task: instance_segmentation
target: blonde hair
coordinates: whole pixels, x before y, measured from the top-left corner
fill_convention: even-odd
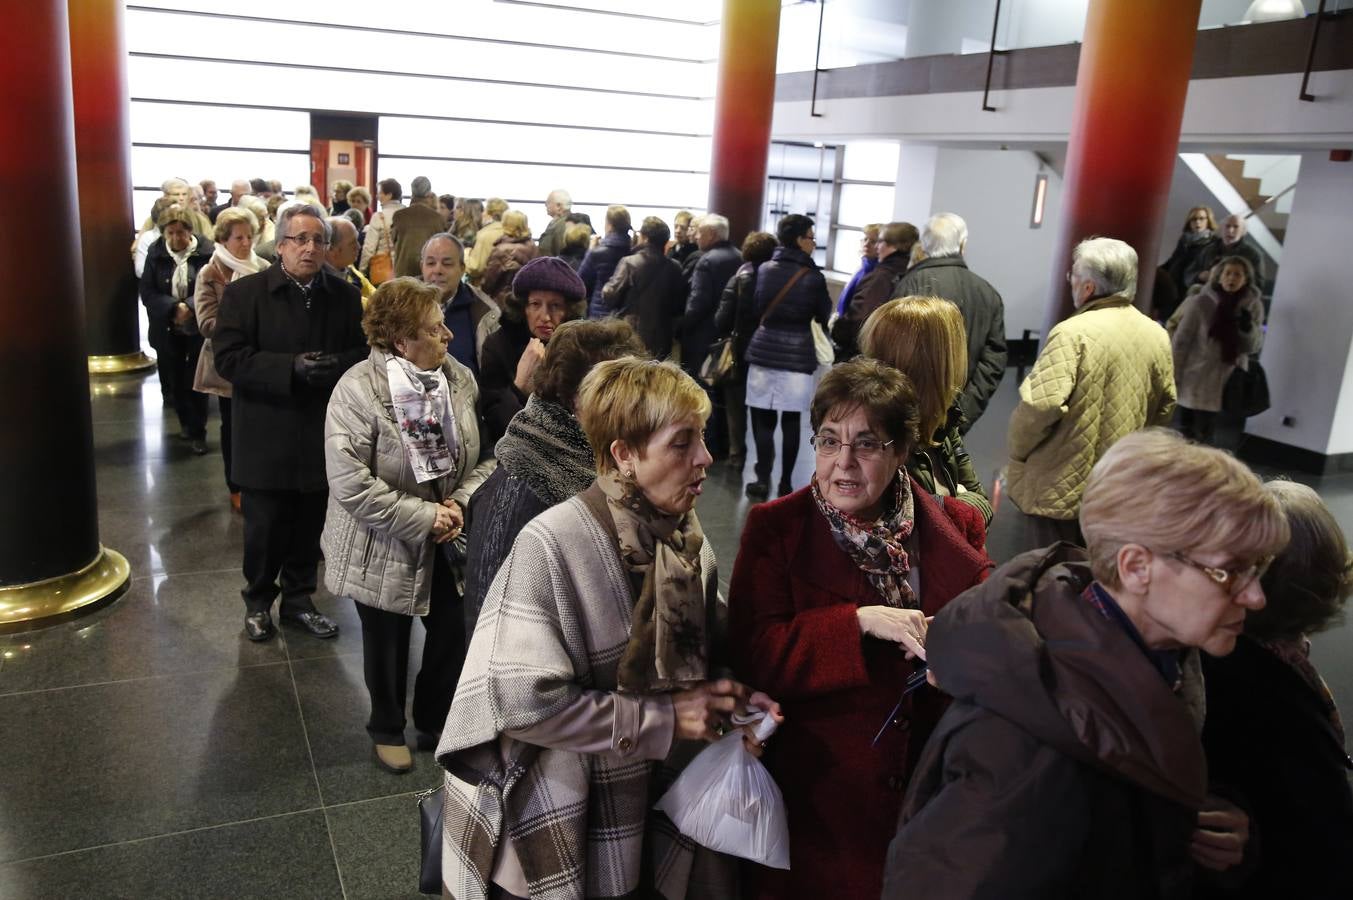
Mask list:
[[[575,222],[568,225],[565,230],[564,237],[564,246],[586,248],[593,233],[592,228],[585,222]]]
[[[344,179],[334,180],[331,186],[332,193],[346,195],[348,191],[352,190],[354,186],[352,182]]]
[[[1093,576],[1111,588],[1120,586],[1117,567],[1117,553],[1125,544],[1139,544],[1159,552],[1203,553],[1224,552],[1237,560],[1251,560],[1276,554],[1289,542],[1289,526],[1277,499],[1249,468],[1224,451],[1191,443],[1176,433],[1159,427],[1125,435],[1100,458],[1091,472],[1083,494],[1079,520],[1089,553]]]
[[[952,302],[936,297],[908,296],[887,301],[870,315],[860,331],[859,344],[863,354],[898,369],[910,379],[916,391],[919,414],[919,435],[922,446],[935,446],[935,434],[946,424],[950,409],[966,384],[968,364],[966,328],[961,312]]]
[[[355,208],[362,211],[370,207],[372,198],[368,189],[363,186],[355,186],[350,188],[347,194],[347,201],[351,207]]]
[[[1191,222],[1195,214],[1200,212],[1205,213],[1207,220],[1207,230],[1216,232],[1217,228],[1217,223],[1213,211],[1207,206],[1195,206],[1188,211],[1182,230],[1186,233],[1190,231]]]
[[[413,277],[404,276],[395,278],[380,285],[370,299],[364,310],[361,325],[370,347],[392,353],[397,341],[410,339],[416,335],[431,309],[440,309],[441,289],[433,285],[424,283]]]
[[[500,198],[492,197],[487,200],[484,207],[484,211],[489,215],[492,220],[501,221],[508,209],[508,205],[506,201]]]
[[[504,213],[501,220],[503,228],[503,233],[505,237],[517,239],[530,237],[530,231],[526,214],[516,209]]]
[[[214,240],[218,243],[222,243],[228,240],[235,225],[244,224],[249,226],[251,239],[257,233],[258,227],[257,220],[253,213],[243,208],[236,207],[223,210],[218,216],[214,228]]]
[[[652,436],[668,425],[691,418],[698,418],[702,428],[712,409],[708,394],[676,364],[628,356],[598,363],[583,380],[578,390],[576,404],[577,418],[592,447],[598,472],[604,474],[617,469],[609,448],[615,440],[621,440],[641,455]]]

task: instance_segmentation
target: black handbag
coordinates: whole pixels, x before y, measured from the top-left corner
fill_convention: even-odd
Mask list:
[[[418,795],[421,832],[419,887],[420,893],[440,896],[443,892],[442,869],[443,814],[446,797],[445,784]]]
[[[1223,412],[1247,418],[1260,414],[1270,408],[1270,396],[1266,374],[1256,358],[1251,357],[1248,362],[1248,368],[1237,367],[1228,378],[1223,390],[1222,406]]]

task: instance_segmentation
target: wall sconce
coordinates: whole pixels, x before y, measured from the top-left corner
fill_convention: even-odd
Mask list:
[[[1030,228],[1040,228],[1043,223],[1048,182],[1048,175],[1041,172],[1036,175],[1030,223]]]

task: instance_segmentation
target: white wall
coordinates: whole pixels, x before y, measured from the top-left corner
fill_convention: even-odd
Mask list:
[[[1303,154],[1284,246],[1284,260],[1275,286],[1262,361],[1268,377],[1273,405],[1269,411],[1248,421],[1246,431],[1276,441],[1329,455],[1353,452],[1353,368],[1347,364],[1353,340],[1353,301],[1343,260],[1347,252],[1347,236],[1353,220],[1353,163],[1330,162],[1327,151]],[[1286,416],[1294,418],[1294,426],[1284,426],[1280,421]]]
[[[1038,158],[1028,151],[966,150],[943,148],[938,154],[930,212],[950,211],[961,215],[968,224],[969,236],[965,257],[970,268],[991,283],[1004,297],[1006,335],[1017,339],[1025,329],[1040,331],[1046,314],[1051,263],[1059,225],[1062,178],[1047,168],[1049,179],[1043,226],[1037,230],[1029,227],[1035,181],[1040,166]]]

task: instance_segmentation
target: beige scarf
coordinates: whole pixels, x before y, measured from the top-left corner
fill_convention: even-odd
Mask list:
[[[699,557],[705,538],[694,511],[678,517],[657,511],[634,482],[614,472],[599,476],[596,482],[604,494],[617,532],[620,554],[634,581],[641,581],[632,615],[630,638],[619,664],[617,675],[618,688],[623,692],[648,693],[689,688],[707,677],[706,599]]]

